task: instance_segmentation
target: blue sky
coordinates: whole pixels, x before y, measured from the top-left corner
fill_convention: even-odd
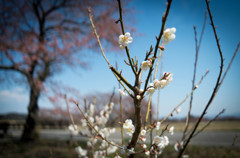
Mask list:
[[[204,13],[206,9],[205,1],[201,0],[173,0],[166,27],[174,27],[177,29],[176,34],[176,39],[167,45],[164,54],[164,59],[163,72],[173,72],[173,80],[171,84],[161,91],[160,112],[162,117],[167,114],[190,92],[195,54],[195,46],[193,25],[197,26],[198,36],[198,40],[200,34],[204,18]],[[134,8],[134,14],[130,14],[126,13],[126,16],[132,17],[136,20],[131,24],[138,30],[131,35],[134,39],[133,43],[129,45],[130,53],[132,57],[137,56],[139,61],[143,60],[146,52],[151,45],[155,46],[155,35],[158,35],[161,27],[161,18],[165,8],[165,1],[155,0],[150,1],[136,0],[129,4],[128,9]],[[54,77],[66,85],[72,86],[80,91],[82,95],[97,92],[111,92],[114,86],[118,88],[118,84],[114,76],[109,70],[103,57],[99,54],[89,53],[90,64],[90,69],[76,72],[66,68],[64,72]],[[197,74],[197,82],[208,68],[210,72],[198,89],[194,94],[193,109],[193,115],[199,115],[207,102],[214,87],[219,69],[220,64],[220,60],[217,47],[212,28],[209,24],[210,22],[208,17],[205,32],[199,54]],[[225,60],[224,63],[226,67],[239,41],[240,30],[239,29],[240,21],[239,17],[240,13],[240,0],[211,0],[210,7],[213,15],[214,21],[217,26],[217,31]],[[225,115],[229,115],[240,116],[240,85],[237,83],[240,77],[240,73],[238,69],[240,65],[239,51],[225,80],[207,113],[208,116],[213,116],[224,108],[226,109]],[[0,113],[11,112],[27,112],[28,92],[25,86],[18,85],[10,86],[6,84],[0,88]],[[124,52],[120,55],[110,51],[107,55],[113,66],[117,62],[119,66],[123,71],[123,75],[133,84],[133,75],[128,67],[123,60],[126,59]],[[53,107],[45,98],[41,98],[39,105],[42,107]],[[186,116],[189,100],[182,105],[182,111],[179,117]],[[157,98],[155,94],[152,101],[156,104]],[[117,38],[112,40],[118,40],[118,36]]]

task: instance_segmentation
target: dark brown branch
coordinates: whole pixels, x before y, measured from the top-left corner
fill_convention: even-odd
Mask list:
[[[119,20],[120,22],[123,35],[125,34],[124,25],[122,17],[122,9],[121,0],[116,0],[118,1],[119,11],[119,16],[120,16]],[[136,77],[137,75],[137,71],[134,70],[134,67],[132,62],[131,59],[128,47],[125,47],[125,49],[129,62],[130,65],[133,72]]]
[[[214,121],[222,114],[225,112],[225,109],[224,109],[220,112],[211,120],[204,126],[198,131],[192,136],[194,137],[196,136],[203,131]]]
[[[10,66],[0,65],[0,69],[5,70],[11,70],[19,72],[24,75],[27,76],[28,75],[27,72],[21,69],[14,66]]]
[[[216,84],[213,91],[211,96],[206,106],[194,127],[194,128],[190,135],[183,146],[183,148],[179,153],[178,158],[181,158],[186,148],[193,136],[196,130],[203,118],[206,113],[207,110],[211,104],[216,94],[218,89],[219,89],[220,82],[223,70],[223,57],[219,42],[219,39],[217,35],[215,27],[212,16],[209,5],[209,1],[207,0],[205,0],[207,7],[208,12],[211,22],[212,27],[214,32],[214,34],[218,48],[220,59],[220,69],[219,74],[217,79]]]
[[[154,62],[157,57],[158,46],[159,46],[161,38],[163,34],[165,27],[165,26],[167,19],[170,9],[172,1],[173,0],[168,0],[168,2],[166,10],[162,18],[162,24],[160,32],[158,37],[157,40],[154,51],[154,55],[152,61],[152,66],[153,64],[154,66]],[[149,69],[149,70],[147,78],[145,82],[144,90],[144,94],[146,92],[148,83],[152,72],[153,70],[153,66]]]

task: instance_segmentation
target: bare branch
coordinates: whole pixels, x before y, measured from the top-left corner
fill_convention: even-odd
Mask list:
[[[222,114],[225,112],[225,109],[224,109],[220,112],[211,120],[204,126],[198,131],[192,136],[194,137],[196,136],[203,131],[214,121]]]
[[[216,94],[218,89],[219,89],[220,83],[221,78],[223,70],[223,57],[219,42],[219,39],[217,35],[215,27],[212,16],[209,5],[209,1],[207,0],[205,0],[207,7],[207,8],[211,23],[214,33],[215,38],[217,43],[220,59],[220,69],[219,74],[217,79],[216,84],[213,91],[211,96],[206,106],[194,127],[194,128],[184,145],[182,150],[180,150],[178,157],[179,158],[183,155],[183,151],[184,152],[186,148],[193,136],[196,130],[203,118],[206,113],[207,110],[211,104]]]
[[[160,43],[161,38],[163,34],[165,26],[167,19],[170,9],[172,1],[173,0],[168,0],[168,2],[166,10],[162,18],[162,24],[160,32],[158,38],[157,36],[157,40],[154,51],[154,55],[152,61],[152,65],[154,65],[154,62],[157,57],[157,52],[159,47],[158,47]],[[144,90],[144,94],[146,92],[148,83],[152,72],[153,71],[153,67],[152,66],[149,70],[147,78],[145,82]]]
[[[116,76],[118,80],[118,78],[122,81],[134,92],[135,92],[135,88],[129,83],[128,82],[116,69],[112,66],[105,55],[105,54],[100,41],[99,36],[96,30],[92,17],[93,17],[91,13],[91,9],[89,7],[88,9],[90,22],[91,22],[93,30],[98,42],[100,48],[103,56],[106,61],[107,62],[109,67]]]
[[[221,78],[220,85],[221,85],[223,81],[225,78],[225,77],[227,74],[231,66],[236,55],[238,51],[240,46],[240,42],[239,42],[235,50],[230,62],[229,63],[227,69],[226,69],[224,74],[223,75],[222,80]]]
[[[119,20],[121,25],[122,33],[125,34],[124,25],[122,17],[122,9],[121,0],[116,0],[118,1],[119,15],[120,16]],[[129,52],[129,51],[128,47],[125,47],[126,52],[129,62],[130,65],[132,70],[136,77],[137,75],[137,71],[134,70],[134,67],[132,62],[131,59]]]
[[[194,30],[195,38],[195,43],[196,51],[195,58],[194,69],[193,76],[192,85],[192,89],[194,89],[196,76],[197,65],[198,59],[199,50],[200,48],[202,39],[204,32],[207,19],[207,14],[205,11],[205,16],[203,25],[202,29],[199,43],[198,44],[197,33],[196,26],[193,26]],[[186,133],[188,129],[190,120],[192,106],[193,98],[193,94],[192,92],[190,99],[188,114],[186,120],[185,128],[183,134],[182,140],[184,140],[186,136]]]
[[[208,69],[206,72],[201,78],[197,85],[196,84],[194,89],[192,89],[192,91],[177,105],[163,120],[162,119],[161,123],[165,122],[168,118],[168,117],[173,115],[174,111],[176,111],[176,109],[182,105],[188,98],[189,97],[190,97],[193,92],[197,89],[198,85],[200,85],[201,84],[203,80],[209,72]]]

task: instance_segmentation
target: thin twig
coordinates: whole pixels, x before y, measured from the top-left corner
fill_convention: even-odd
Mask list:
[[[119,20],[120,22],[123,35],[125,34],[124,25],[122,15],[122,9],[121,0],[117,0],[118,2],[119,8],[118,6],[119,10],[119,16],[120,16]],[[128,47],[125,47],[126,52],[128,59],[130,65],[132,70],[135,75],[136,77],[137,75],[137,73],[134,69],[133,63],[132,63]]]
[[[198,131],[192,136],[194,137],[196,136],[203,131],[214,121],[222,114],[225,112],[225,109],[224,109],[220,112],[212,119],[204,126]]]
[[[230,149],[224,154],[222,158],[224,158],[228,157],[228,156],[235,144],[238,137],[238,135],[235,135],[232,142]]]
[[[205,12],[205,16],[203,25],[200,38],[200,39],[198,44],[197,33],[196,26],[193,26],[194,30],[195,38],[195,43],[196,51],[195,58],[194,69],[193,76],[192,85],[192,89],[193,89],[195,85],[196,73],[197,68],[198,56],[200,47],[204,32],[207,19],[207,12]],[[188,114],[186,120],[185,128],[183,134],[182,140],[184,140],[186,136],[186,132],[187,132],[189,126],[191,113],[193,98],[193,94],[192,92],[190,99],[189,107],[188,112]]]
[[[240,41],[237,46],[231,59],[226,70],[225,69],[225,73],[224,73],[222,78],[220,82],[220,86],[221,84],[225,78],[225,77],[231,66],[236,55],[238,51],[240,46]]]
[[[184,103],[188,98],[188,97],[192,96],[191,95],[197,88],[202,82],[203,80],[209,72],[208,69],[204,75],[203,75],[198,83],[199,84],[196,84],[194,89],[192,89],[192,90],[179,104],[165,117],[161,122],[161,124],[167,120],[168,118],[169,117],[173,115],[174,111],[176,111],[176,109]]]
[[[155,71],[153,80],[155,80],[157,75],[158,67],[160,61],[161,53],[162,55],[162,51],[160,48],[160,50],[157,62],[155,67]],[[148,106],[145,120],[145,124],[146,124],[148,120],[150,107],[152,98],[152,94],[150,94],[149,97]],[[154,59],[152,62],[152,67],[149,69],[152,69],[152,70],[149,70],[149,73],[146,81],[144,91],[147,85],[147,83],[151,75],[150,71],[151,73],[152,71],[153,70]],[[161,32],[160,31],[160,33],[160,34],[157,41],[157,48],[155,47],[156,50],[154,51],[157,51],[159,47],[158,48],[162,34],[161,36]],[[166,13],[170,12],[169,11],[168,9],[170,9],[170,6],[168,7],[167,8],[166,12],[164,16],[165,17],[166,15]],[[162,27],[161,31],[162,31],[163,29],[164,30],[165,25],[166,24],[162,25]],[[154,54],[154,58],[156,55],[157,54]],[[163,18],[166,20],[167,18]],[[167,4],[169,5],[171,5],[172,4]]]
[[[162,24],[160,32],[158,37],[157,40],[154,51],[154,55],[152,59],[152,65],[154,65],[155,60],[157,56],[157,52],[159,48],[160,47],[158,47],[162,36],[164,31],[165,26],[167,19],[170,9],[172,1],[173,0],[168,0],[168,1],[167,5],[166,10],[162,18]],[[146,92],[148,83],[152,72],[153,71],[153,67],[152,66],[149,70],[147,78],[145,82],[144,90],[144,94]]]
[[[89,17],[93,30],[98,42],[99,46],[101,50],[101,52],[104,58],[108,64],[109,67],[115,75],[117,77],[118,81],[120,80],[124,82],[124,84],[125,84],[133,91],[135,91],[135,89],[121,74],[111,65],[106,56],[102,47],[99,37],[98,32],[97,34],[96,28],[95,26],[92,18],[94,17],[92,16],[90,6],[88,9]],[[127,88],[126,90],[128,91]]]
[[[160,109],[160,93],[161,89],[158,89],[157,103],[157,123],[160,119],[159,111]],[[161,63],[160,74],[163,74],[163,53],[161,56]],[[156,130],[156,134],[158,135],[159,130]]]
[[[87,122],[90,128],[92,128],[102,140],[104,140],[109,144],[113,146],[115,146],[121,149],[125,149],[124,148],[118,145],[111,142],[102,136],[99,132],[89,120],[85,115],[81,109],[76,101],[73,101],[74,103],[78,108],[80,112],[84,118]]]
[[[179,153],[178,158],[181,158],[186,148],[193,136],[196,130],[203,118],[206,113],[207,110],[211,104],[216,94],[218,89],[219,89],[220,82],[223,70],[223,57],[219,42],[219,39],[217,35],[215,27],[212,16],[209,5],[209,1],[207,0],[205,0],[211,23],[214,33],[216,41],[218,48],[220,59],[220,69],[219,74],[217,78],[216,84],[213,91],[211,96],[206,106],[194,127],[194,128],[190,135],[185,143],[184,142],[183,148]]]
[[[120,120],[121,124],[120,122],[121,132],[122,146],[124,145],[124,140],[123,125],[123,109],[122,100],[122,96],[123,95],[119,94],[119,98],[120,110]],[[119,84],[119,90],[121,87],[120,82]],[[116,64],[116,68],[118,68],[117,62]]]

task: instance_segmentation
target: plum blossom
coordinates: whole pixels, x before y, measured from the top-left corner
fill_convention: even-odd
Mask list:
[[[132,120],[131,119],[127,119],[123,125],[123,127],[126,131],[126,133],[130,136],[132,136],[133,132],[134,134],[135,128],[133,124],[132,125]]]
[[[141,68],[145,71],[149,70],[147,69],[151,67],[152,67],[152,63],[151,60],[146,60],[148,61],[143,61],[141,64]]]
[[[77,135],[79,131],[78,132],[78,127],[79,126],[75,125],[72,124],[68,126],[68,128],[72,135]]]
[[[171,126],[169,130],[169,132],[172,136],[174,133],[174,126]]]
[[[132,35],[128,32],[126,32],[124,36],[123,34],[119,36],[119,44],[121,49],[123,49],[123,48],[128,46],[129,43],[132,43],[133,39],[131,36]]]
[[[145,155],[148,155],[149,157],[150,154],[149,150],[145,150]]]
[[[127,96],[127,93],[123,92],[125,91],[121,89],[118,89],[118,90],[120,94],[120,95],[125,96]]]
[[[175,110],[178,115],[181,111],[181,106],[180,108],[176,108]]]
[[[164,30],[162,38],[162,42],[163,44],[167,44],[175,39],[176,35],[175,37],[176,28],[174,27],[172,28],[168,28]]]
[[[155,91],[154,84],[152,83],[150,83],[148,88],[147,91],[148,93],[146,94],[153,94]]]
[[[87,154],[87,150],[82,149],[79,145],[78,147],[75,148],[75,150],[77,153],[79,157],[80,158],[83,156],[86,156]]]
[[[138,95],[136,96],[137,100],[140,100],[142,98],[140,97],[142,96]]]
[[[167,75],[166,79],[167,81],[166,85],[169,85],[173,79],[173,74],[169,72]]]
[[[175,142],[174,148],[177,152],[180,151],[181,147],[182,149],[183,143],[184,142],[179,142],[181,143],[178,142],[176,144]]]
[[[153,141],[153,145],[154,144],[161,149],[168,145],[169,143],[168,137],[166,136],[161,137],[157,136],[155,136]]]
[[[143,129],[143,131],[142,129],[140,134],[143,136],[147,135],[146,134],[146,130]]]
[[[159,130],[160,128],[161,122],[158,121],[156,125],[156,130]]]
[[[147,148],[146,144],[142,144],[142,146],[141,144],[142,148],[146,149]]]

